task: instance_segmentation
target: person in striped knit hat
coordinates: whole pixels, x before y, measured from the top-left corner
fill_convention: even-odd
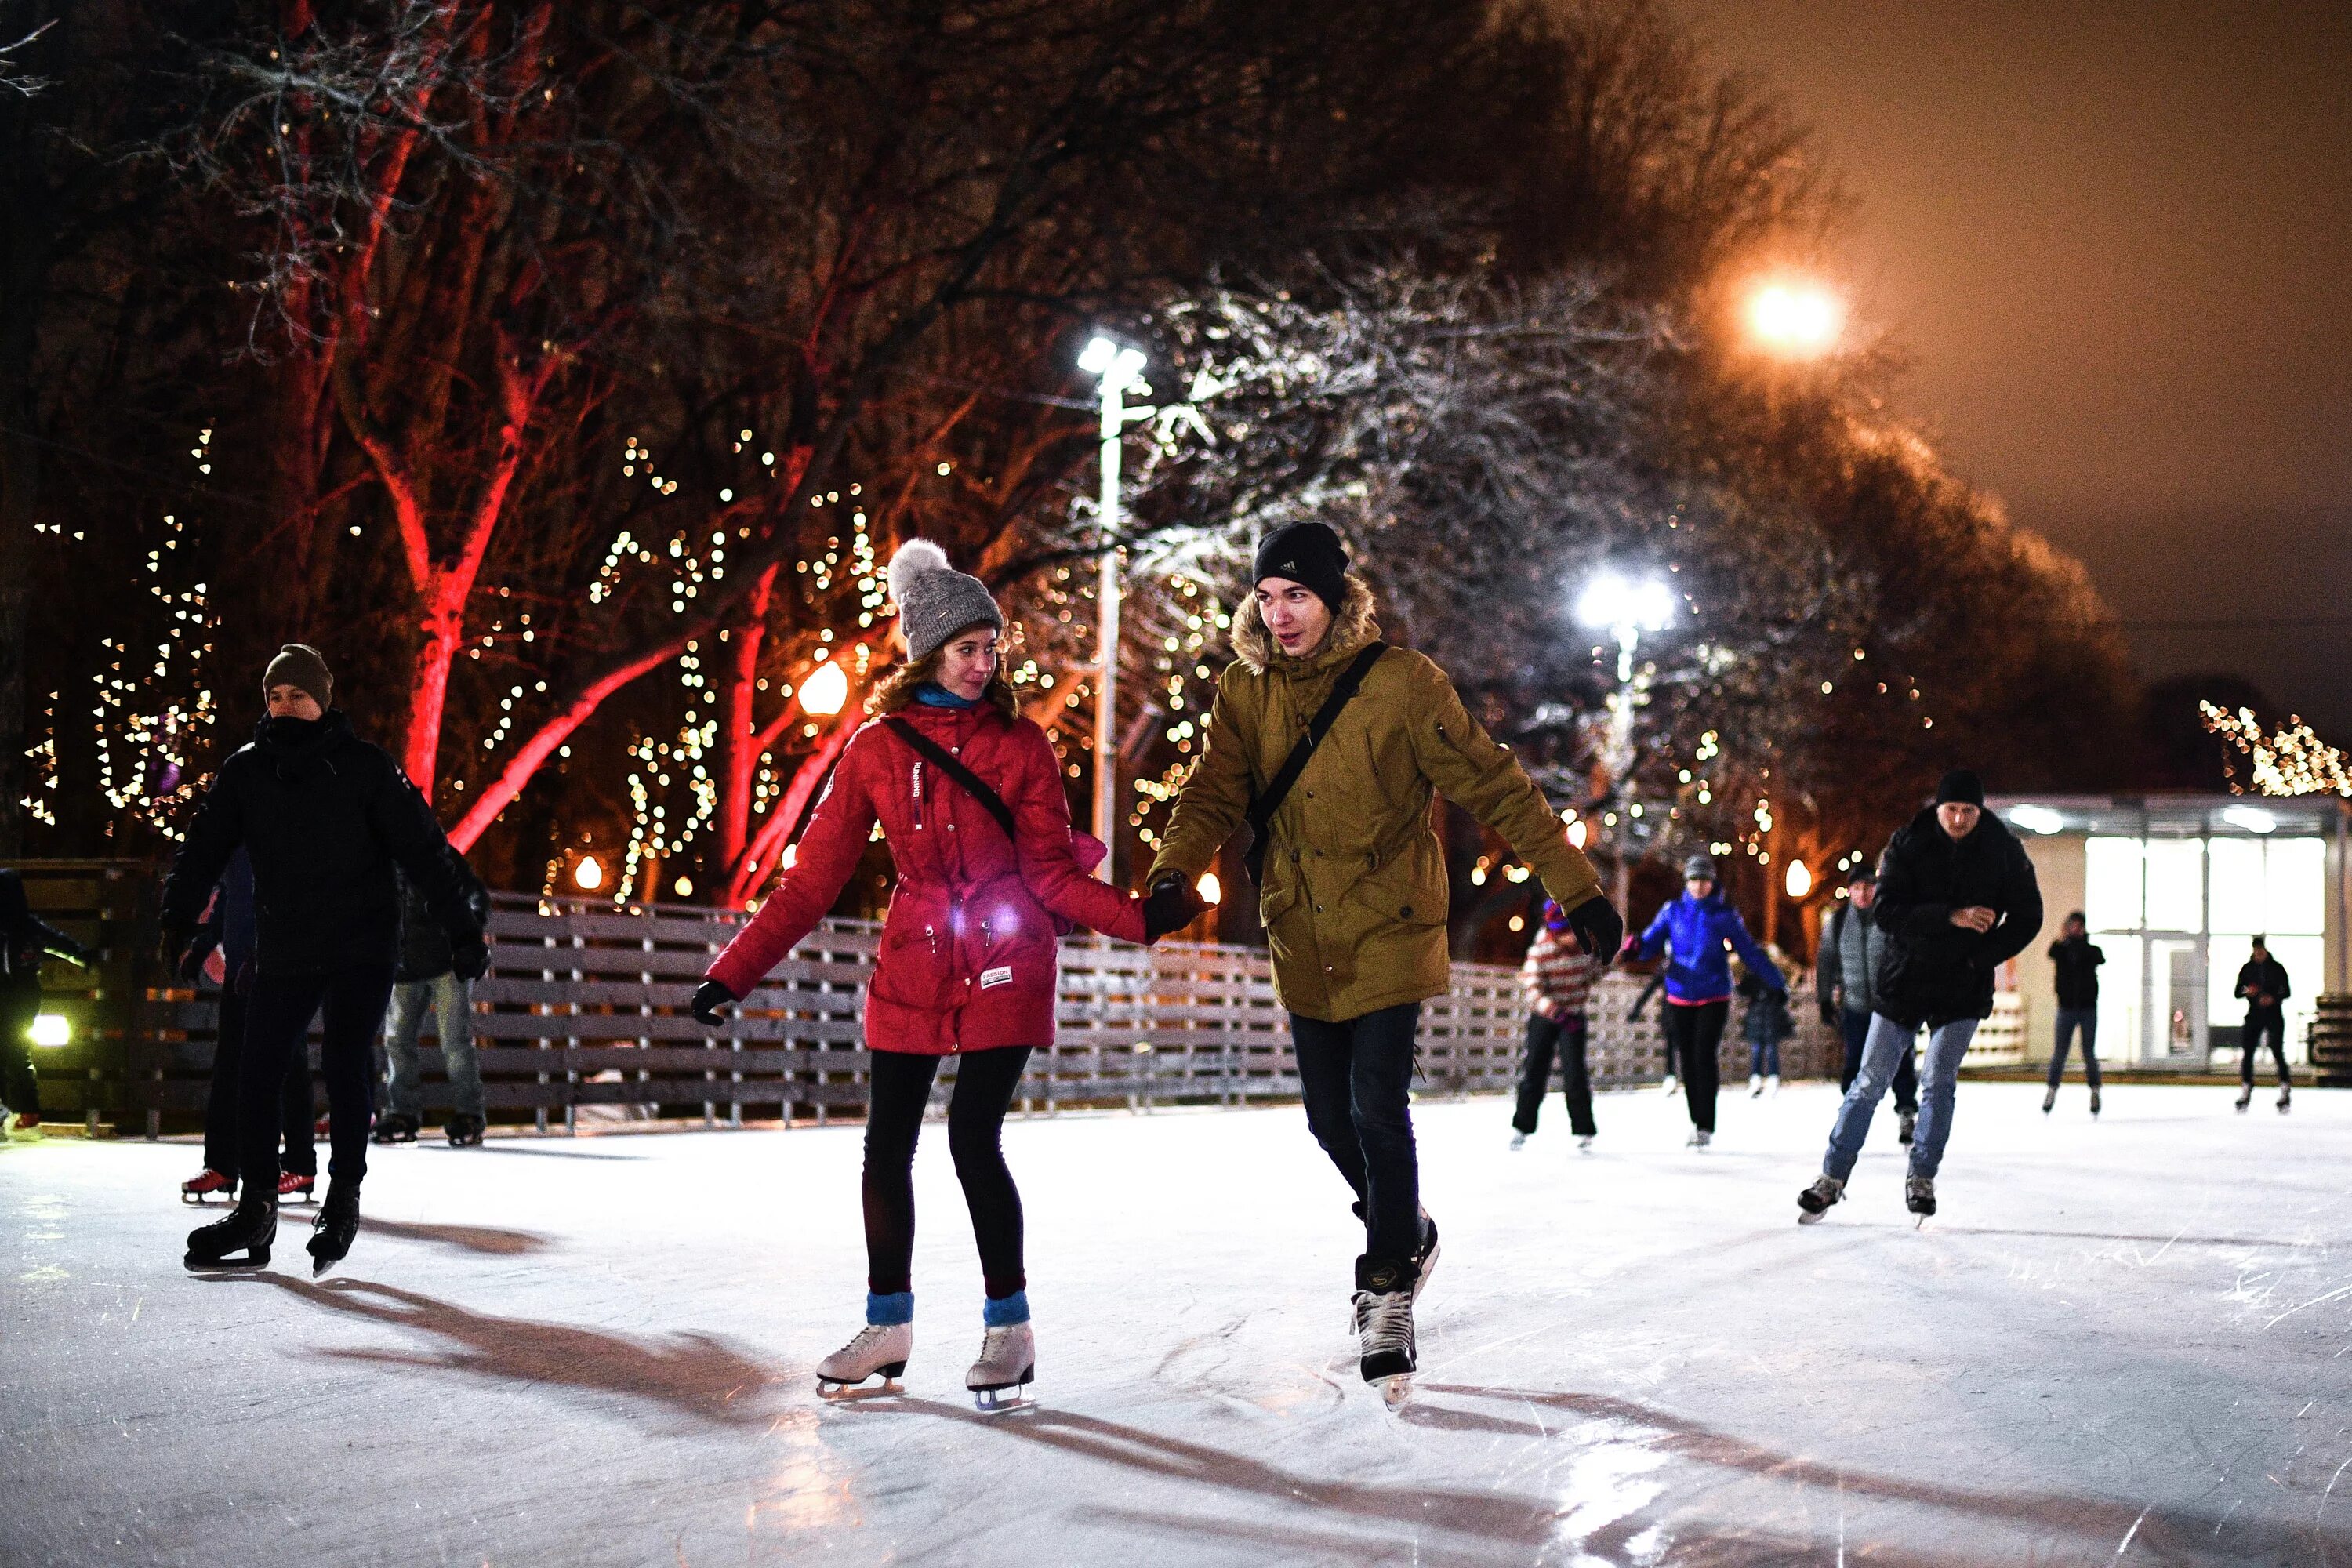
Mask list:
[[[1530,1007],[1511,1147],[1517,1151],[1537,1130],[1538,1114],[1556,1053],[1560,1062],[1564,1096],[1580,1151],[1589,1151],[1597,1131],[1586,1058],[1588,1000],[1601,966],[1599,961],[1585,952],[1557,901],[1546,900],[1542,923],[1522,965],[1520,979]]]

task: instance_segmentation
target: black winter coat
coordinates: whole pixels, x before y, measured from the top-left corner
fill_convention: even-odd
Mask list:
[[[2235,994],[2246,1001],[2250,1016],[2258,1014],[2268,1015],[2279,1012],[2281,1004],[2293,994],[2286,970],[2273,956],[2261,960],[2250,960],[2242,965],[2237,979]],[[2267,1008],[2256,1000],[2257,994],[2265,994],[2273,999]]]
[[[2021,845],[1998,816],[1985,811],[1968,837],[1955,842],[1944,831],[1931,807],[1895,833],[1881,860],[1879,889],[1873,913],[1888,941],[1880,961],[1876,1012],[1909,1029],[1990,1016],[1997,967],[2026,948],[2041,928],[2043,911],[2037,879]],[[1952,910],[1973,906],[1990,908],[1999,919],[1991,931],[1981,934],[1950,924]]]
[[[433,914],[430,905],[418,885],[402,874],[398,879],[402,896],[399,954],[394,977],[400,983],[428,981],[452,972],[456,961],[449,933]],[[456,868],[465,884],[467,900],[478,921],[487,926],[488,911],[488,890],[461,858]]]
[[[192,931],[232,853],[242,844],[248,851],[256,886],[257,973],[312,973],[395,961],[401,924],[395,865],[425,891],[434,914],[455,942],[480,942],[482,924],[469,903],[463,865],[420,794],[384,751],[357,737],[341,710],[331,710],[318,721],[266,717],[257,728],[256,740],[223,763],[164,883],[162,922],[166,931]]]
[[[0,986],[37,990],[41,958],[49,953],[85,965],[89,955],[79,943],[33,914],[18,871],[0,868]]]

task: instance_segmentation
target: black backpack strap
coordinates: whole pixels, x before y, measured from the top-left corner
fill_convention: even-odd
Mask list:
[[[1253,831],[1253,840],[1244,858],[1254,883],[1262,884],[1265,858],[1271,843],[1270,821],[1303,772],[1311,756],[1347,703],[1356,693],[1370,668],[1388,649],[1386,642],[1376,640],[1362,649],[1343,671],[1279,770],[1263,792],[1254,796],[1246,808],[1246,819]]]
[[[947,776],[952,779],[991,814],[1017,849],[1019,842],[1013,813],[1002,797],[952,754],[904,719],[894,717],[884,720],[885,724]]]

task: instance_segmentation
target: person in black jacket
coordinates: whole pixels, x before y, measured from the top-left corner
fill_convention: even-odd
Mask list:
[[[380,1144],[415,1141],[422,1123],[423,1096],[418,1060],[418,1039],[427,1011],[433,1012],[446,1073],[455,1104],[444,1130],[451,1146],[479,1145],[486,1129],[485,1103],[474,1037],[470,981],[456,974],[453,945],[417,885],[404,877],[399,962],[383,1027],[388,1108],[375,1124],[374,1141]],[[488,894],[467,868],[467,897],[478,921],[488,921]]]
[[[202,976],[206,961],[216,947],[223,960],[214,1054],[205,1114],[205,1169],[181,1187],[183,1201],[202,1204],[215,1195],[233,1199],[238,1184],[242,1058],[247,1008],[252,984],[255,950],[255,889],[249,858],[242,846],[231,858],[220,881],[213,910],[183,956],[179,976],[193,987]],[[314,1195],[317,1171],[311,1082],[307,1048],[290,1053],[279,1099],[285,1147],[277,1189],[279,1200],[307,1201]]]
[[[32,1056],[31,1033],[41,1002],[40,964],[44,955],[58,957],[79,967],[88,968],[89,955],[80,944],[32,913],[18,871],[0,868],[0,1141],[11,1137],[38,1139],[40,1125],[37,1075]]]
[[[1907,1051],[1923,1024],[1929,1031],[1920,1118],[1910,1156],[1906,1205],[1923,1218],[1936,1212],[1934,1183],[1951,1126],[1957,1070],[1978,1025],[1992,1009],[1995,970],[2030,943],[2043,920],[2037,879],[2021,846],[2000,819],[1983,810],[1983,788],[1973,772],[1954,769],[1939,783],[1935,804],[1896,832],[1881,858],[1875,916],[1888,941],[1880,960],[1875,1008],[1861,1071],[1841,1105],[1819,1179],[1800,1195],[1801,1223],[1811,1223],[1840,1199],[1899,1055]]]
[[[279,1085],[314,1016],[323,1013],[321,1063],[331,1109],[331,1187],[309,1243],[317,1273],[343,1258],[356,1231],[371,1115],[371,1043],[392,987],[400,916],[394,864],[420,885],[455,946],[457,972],[472,979],[487,968],[488,952],[458,860],[421,795],[385,752],[358,738],[342,710],[330,707],[332,679],[316,650],[290,644],[271,662],[263,684],[269,710],[252,742],[226,758],[205,798],[163,887],[162,922],[167,969],[178,969],[213,887],[240,844],[249,852],[257,890],[257,952],[241,1075],[239,1205],[228,1217],[190,1234],[188,1266],[266,1265],[276,1231]]]
[[[2284,1029],[2283,1005],[2292,992],[2286,970],[2269,953],[2263,935],[2252,937],[2250,959],[2239,971],[2234,994],[2246,1001],[2248,1009],[2242,1031],[2242,1091],[2235,1107],[2241,1113],[2246,1110],[2253,1093],[2256,1056],[2263,1041],[2267,1037],[2277,1068],[2281,1091],[2276,1107],[2283,1114],[2290,1109],[2292,1090],[2291,1074],[2284,1049]]]
[[[2087,939],[2085,916],[2079,911],[2069,914],[2062,929],[2062,937],[2047,950],[2055,970],[2055,1038],[2042,1110],[2047,1115],[2054,1107],[2073,1037],[2079,1031],[2090,1099],[2089,1111],[2095,1118],[2101,1110],[2102,1070],[2095,1050],[2097,1027],[2098,967],[2104,963],[2104,952]]]

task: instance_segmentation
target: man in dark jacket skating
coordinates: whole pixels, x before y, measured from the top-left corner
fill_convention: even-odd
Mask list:
[[[33,914],[18,872],[0,868],[0,1142],[11,1137],[38,1139],[40,1124],[37,1074],[33,1061],[31,1034],[41,1004],[40,966],[44,955],[58,957],[79,967],[88,967],[90,956],[79,943]]]
[[[2278,1070],[2280,1089],[2277,1109],[2283,1113],[2290,1110],[2292,1092],[2291,1074],[2284,1049],[2284,1026],[2283,1005],[2292,992],[2287,972],[2268,952],[2265,936],[2253,936],[2249,958],[2238,973],[2234,994],[2247,1003],[2246,1019],[2242,1033],[2242,1092],[2235,1108],[2245,1111],[2253,1093],[2256,1057],[2266,1038]]]
[[[1934,805],[1896,832],[1882,858],[1875,913],[1888,942],[1876,974],[1878,995],[1861,1068],[1839,1110],[1819,1179],[1800,1195],[1801,1223],[1811,1223],[1839,1201],[1900,1054],[1906,1053],[1923,1024],[1929,1031],[1919,1122],[1910,1155],[1906,1206],[1924,1218],[1937,1211],[1934,1182],[1950,1131],[1957,1070],[1979,1023],[1991,1013],[1996,969],[2028,945],[2040,928],[2043,910],[2033,868],[2012,832],[1983,807],[1983,788],[1973,772],[1954,769],[1940,782]]]
[[[166,967],[178,968],[205,902],[235,849],[244,845],[251,860],[257,892],[257,950],[240,1084],[240,1203],[228,1217],[190,1234],[188,1266],[266,1265],[276,1231],[279,1088],[292,1053],[302,1048],[311,1017],[323,1014],[322,1067],[331,1112],[331,1187],[309,1247],[319,1272],[344,1256],[357,1229],[359,1188],[365,1172],[371,1103],[371,1043],[393,984],[400,918],[394,864],[421,887],[455,946],[457,973],[472,979],[486,969],[488,955],[457,857],[421,795],[385,752],[358,738],[341,710],[331,708],[331,677],[315,649],[290,644],[270,663],[263,684],[269,710],[251,742],[222,763],[164,884],[162,921]]]
[[[454,1106],[445,1130],[452,1146],[479,1145],[486,1128],[485,1103],[475,1044],[470,981],[456,973],[454,946],[417,885],[403,877],[399,959],[390,1005],[383,1026],[388,1108],[375,1125],[374,1141],[382,1144],[415,1141],[421,1126],[424,1108],[417,1041],[427,1012],[432,1012]],[[468,901],[478,920],[488,922],[488,893],[463,862]]]

